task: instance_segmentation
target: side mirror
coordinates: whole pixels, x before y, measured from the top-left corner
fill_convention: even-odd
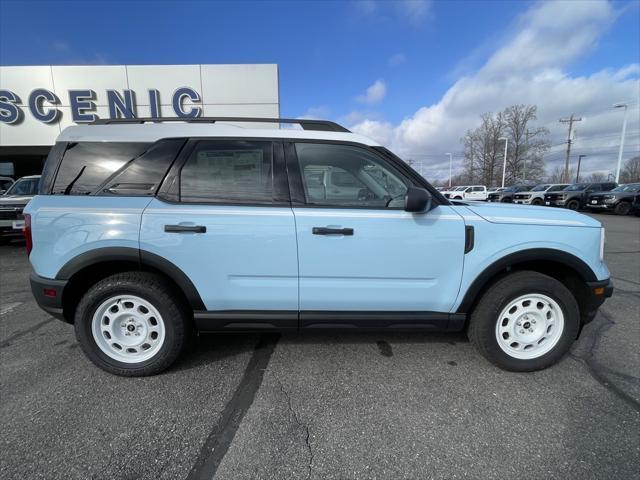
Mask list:
[[[404,210],[408,212],[419,213],[424,213],[430,210],[431,208],[432,197],[430,193],[424,189],[415,187],[409,187],[405,196],[405,205]]]

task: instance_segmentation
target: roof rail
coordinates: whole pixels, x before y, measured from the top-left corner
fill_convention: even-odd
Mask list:
[[[161,123],[170,122],[205,123],[228,122],[243,122],[291,124],[299,124],[304,130],[327,131],[352,133],[349,130],[334,122],[323,120],[275,118],[239,117],[195,117],[191,118],[179,117],[151,118],[153,117],[142,117],[140,118],[97,119],[89,124],[93,125],[124,124]]]

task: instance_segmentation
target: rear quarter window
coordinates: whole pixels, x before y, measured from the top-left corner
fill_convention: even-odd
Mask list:
[[[96,193],[105,182],[129,162],[143,154],[149,148],[149,143],[101,142],[80,142],[76,143],[69,143],[64,154],[53,185],[52,194],[57,195],[90,195]]]

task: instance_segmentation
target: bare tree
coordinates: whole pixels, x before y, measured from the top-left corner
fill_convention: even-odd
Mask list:
[[[593,172],[583,181],[588,182],[603,182],[607,180],[607,175],[601,172]]]
[[[509,140],[509,144],[507,160],[507,179],[510,184],[530,180],[540,181],[545,176],[543,156],[551,145],[548,139],[549,131],[544,127],[535,127],[530,124],[537,119],[537,107],[533,105],[512,105],[504,110],[505,133]]]
[[[561,165],[554,168],[551,173],[547,177],[547,183],[566,183],[564,180],[564,166]],[[574,178],[573,172],[571,167],[569,173],[569,178]]]
[[[625,162],[623,170],[621,174],[621,183],[631,183],[640,182],[640,156],[636,156],[629,159]]]
[[[467,131],[462,140],[464,147],[464,168],[463,175],[466,183],[479,183],[487,185],[499,184],[501,180],[501,169],[503,149],[503,143],[500,139],[503,134],[504,124],[503,114],[483,113],[481,117],[481,124],[476,129]]]
[[[464,169],[461,175],[468,183],[481,183],[487,185],[499,185],[502,181],[502,170],[504,150],[504,141],[499,139],[503,137],[508,138],[506,183],[514,183],[529,180],[539,181],[545,176],[543,156],[550,146],[548,139],[549,132],[546,128],[533,126],[532,122],[536,120],[537,107],[532,105],[514,105],[496,114],[489,112],[481,115],[481,123],[476,129],[467,131],[461,141],[464,146]]]

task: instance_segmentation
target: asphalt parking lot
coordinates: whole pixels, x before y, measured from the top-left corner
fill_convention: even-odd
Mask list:
[[[7,479],[239,479],[250,478],[273,479],[563,478],[640,478],[640,218],[594,215],[607,226],[606,257],[616,289],[595,320],[584,329],[571,354],[553,368],[528,375],[500,371],[478,355],[463,335],[379,334],[303,336],[293,335],[205,335],[195,339],[188,353],[167,373],[151,378],[120,378],[101,371],[87,361],[77,346],[72,327],[53,319],[35,305],[28,287],[29,266],[22,245],[0,246],[0,420],[0,477]]]

